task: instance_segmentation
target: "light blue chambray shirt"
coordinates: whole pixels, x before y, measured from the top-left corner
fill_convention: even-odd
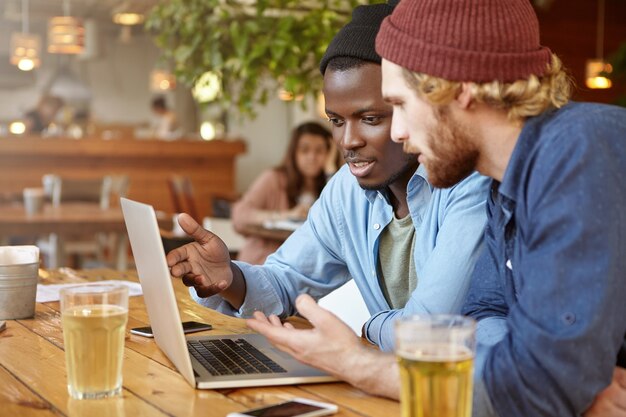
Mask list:
[[[383,230],[393,218],[393,210],[384,192],[363,190],[345,165],[329,182],[309,213],[308,219],[263,265],[257,266],[236,262],[245,276],[247,291],[243,305],[237,310],[219,296],[200,299],[191,287],[191,294],[200,304],[237,317],[250,317],[256,310],[285,317],[295,313],[295,298],[302,293],[309,293],[314,299],[319,299],[353,278],[372,317],[365,324],[366,338],[386,352],[394,347],[393,323],[396,318],[417,313],[459,313],[463,304],[474,265],[482,249],[482,238],[486,218],[485,205],[491,180],[475,173],[454,187],[447,189],[436,189],[427,182],[425,169],[420,166],[409,182],[407,190],[410,213],[415,227],[414,259],[418,285],[403,309],[391,309],[382,292],[377,272],[379,239]]]

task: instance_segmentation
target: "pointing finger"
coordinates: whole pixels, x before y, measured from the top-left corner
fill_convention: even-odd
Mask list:
[[[197,222],[190,216],[186,213],[181,213],[177,218],[180,226],[189,236],[199,243],[203,245],[213,238],[215,235],[205,229]]]

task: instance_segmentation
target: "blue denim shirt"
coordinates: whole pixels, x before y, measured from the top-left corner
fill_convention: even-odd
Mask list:
[[[626,174],[626,109],[603,105],[572,103],[557,111],[552,111],[527,121],[517,142],[501,184],[494,182],[487,206],[488,223],[485,232],[486,249],[477,264],[464,312],[479,320],[476,366],[475,416],[525,417],[579,416],[589,407],[596,394],[610,383],[618,352],[626,332],[626,187],[623,182]]]
[[[392,207],[383,193],[364,190],[345,166],[333,177],[311,209],[307,221],[260,267],[238,262],[246,281],[247,291],[243,306],[237,311],[219,296],[199,300],[192,287],[191,293],[198,302],[227,314],[247,317],[257,310],[285,317],[295,313],[294,302],[298,294],[307,293],[317,300],[353,278],[372,316],[365,325],[366,337],[386,351],[393,348],[393,321],[400,316],[416,313],[459,312],[466,296],[471,274],[482,247],[482,237],[485,221],[485,206],[490,180],[475,173],[451,189],[434,189],[427,181],[424,168],[420,167],[410,181],[407,188],[410,214],[415,227],[414,261],[418,280],[417,285],[404,309],[391,309],[382,293],[377,272],[379,237],[394,215]]]

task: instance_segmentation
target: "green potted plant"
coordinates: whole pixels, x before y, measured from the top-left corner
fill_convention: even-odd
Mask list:
[[[315,95],[320,91],[322,80],[318,71],[318,64],[329,42],[336,33],[350,18],[351,11],[357,4],[382,2],[369,0],[240,0],[170,0],[155,7],[147,18],[146,28],[154,34],[157,44],[164,52],[165,58],[173,61],[177,78],[190,86],[209,70],[217,75],[223,87],[219,99],[223,106],[236,106],[243,116],[254,116],[254,106],[258,103],[265,103],[270,95],[281,89],[292,97]]]

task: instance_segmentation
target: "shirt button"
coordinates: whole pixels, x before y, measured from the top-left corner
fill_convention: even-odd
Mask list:
[[[375,225],[374,223],[374,228],[375,230],[379,230],[381,226],[379,225],[381,224],[376,223]]]
[[[576,320],[576,316],[575,314],[570,312],[567,312],[562,315],[562,320],[565,325],[570,325],[574,324]]]
[[[510,270],[514,269],[512,267],[512,263],[510,259],[506,261],[506,267]]]
[[[376,277],[376,273],[375,270],[372,270],[371,272],[373,277]]]

